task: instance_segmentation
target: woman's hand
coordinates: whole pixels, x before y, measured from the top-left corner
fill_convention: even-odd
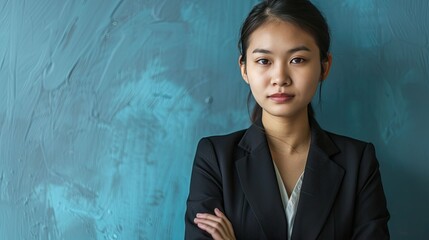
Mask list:
[[[207,232],[211,235],[214,240],[235,240],[235,237],[232,225],[226,217],[219,209],[215,208],[215,215],[204,213],[198,213],[194,221],[197,226],[201,229]]]

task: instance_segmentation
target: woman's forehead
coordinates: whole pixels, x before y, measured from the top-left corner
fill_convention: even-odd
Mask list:
[[[263,24],[256,29],[250,36],[249,41],[248,50],[252,51],[257,48],[260,49],[289,49],[296,48],[299,46],[304,46],[312,50],[319,50],[315,40],[313,36],[296,24],[284,21],[276,20],[278,21],[269,21]]]

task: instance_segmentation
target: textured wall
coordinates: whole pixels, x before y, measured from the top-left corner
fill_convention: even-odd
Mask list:
[[[245,101],[248,90],[238,74],[236,44],[239,25],[255,1],[205,0],[124,0],[110,1],[0,0],[0,166],[0,239],[181,239],[183,234],[183,218],[191,165],[197,141],[201,136],[228,132],[249,125]],[[334,63],[331,78],[323,85],[322,108],[316,108],[321,124],[327,129],[374,142],[377,148],[392,219],[390,223],[393,239],[420,239],[428,235],[429,167],[428,128],[426,124],[429,120],[429,33],[427,28],[429,5],[427,0],[317,0],[316,4],[324,11],[332,28]]]

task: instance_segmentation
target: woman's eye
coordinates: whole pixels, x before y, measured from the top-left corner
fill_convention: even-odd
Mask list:
[[[303,63],[305,60],[302,58],[295,58],[291,60],[291,63],[296,64]]]
[[[256,61],[258,62],[256,63],[262,64],[260,65],[265,65],[269,64],[269,61],[266,59],[260,59]]]

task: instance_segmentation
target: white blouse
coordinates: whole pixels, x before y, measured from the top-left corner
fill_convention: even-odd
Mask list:
[[[293,231],[293,226],[299,200],[301,189],[304,173],[304,172],[301,174],[297,181],[293,190],[290,199],[288,195],[279,171],[275,163],[273,162],[275,169],[278,184],[286,216],[288,223],[288,239],[291,239],[292,229]]]

